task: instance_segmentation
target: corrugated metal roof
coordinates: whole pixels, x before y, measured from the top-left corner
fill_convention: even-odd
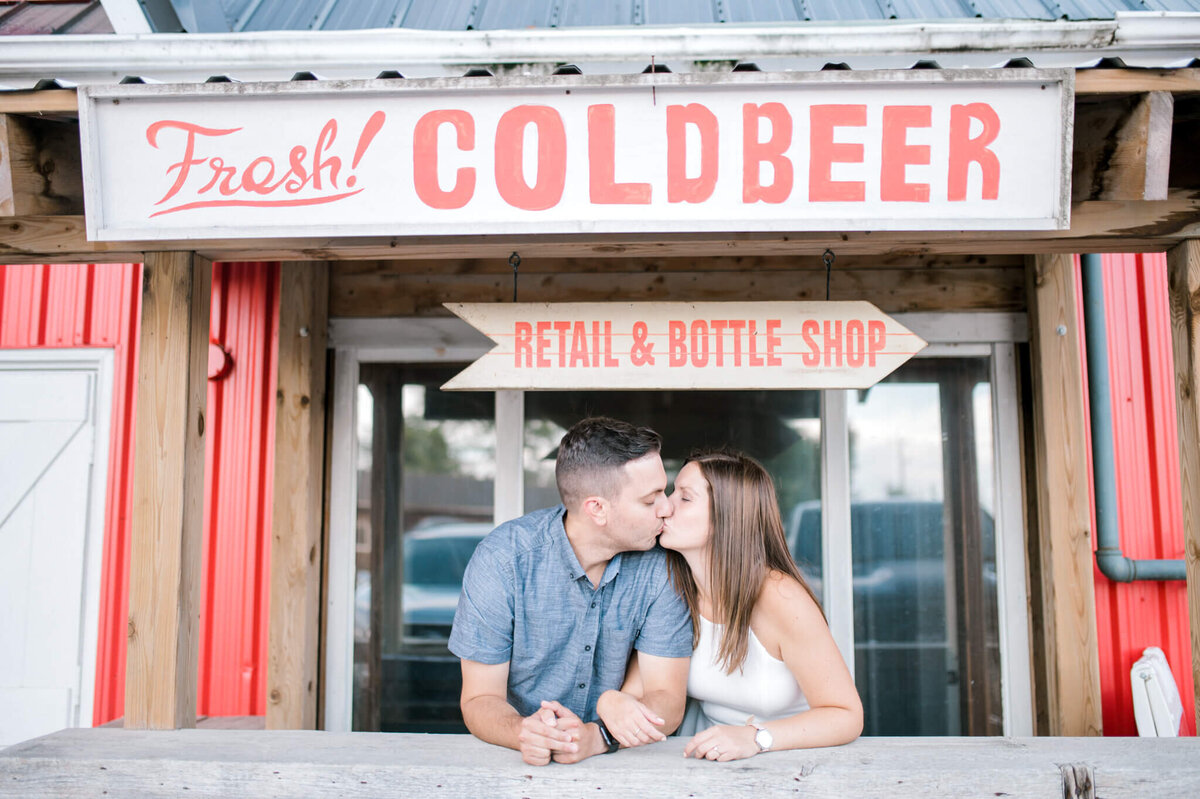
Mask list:
[[[236,32],[298,30],[346,30],[396,27],[439,30],[487,30],[600,26],[718,24],[722,23],[837,22],[904,20],[990,19],[1077,20],[1113,19],[1117,12],[1134,11],[1200,12],[1200,0],[221,0],[231,30]]]
[[[95,34],[114,33],[113,28],[101,5],[100,0],[23,0],[19,2],[6,0],[0,3],[0,35],[85,34]]]

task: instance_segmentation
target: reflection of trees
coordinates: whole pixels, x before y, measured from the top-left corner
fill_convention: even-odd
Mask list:
[[[763,463],[774,479],[781,512],[786,520],[792,508],[800,503],[820,498],[820,441],[804,436],[798,436],[790,445]]]
[[[440,428],[433,425],[428,426],[415,424],[413,419],[408,419],[404,432],[403,463],[404,468],[428,474],[437,474],[450,475],[459,473],[457,461],[451,456],[447,442]]]

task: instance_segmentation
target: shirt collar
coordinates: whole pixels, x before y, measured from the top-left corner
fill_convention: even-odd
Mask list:
[[[586,577],[586,573],[572,547],[566,533],[564,523],[566,512],[565,507],[560,505],[557,515],[552,523],[552,534],[561,563],[568,573],[573,582]],[[613,580],[620,572],[622,553],[617,553],[607,564],[598,588],[602,587]]]

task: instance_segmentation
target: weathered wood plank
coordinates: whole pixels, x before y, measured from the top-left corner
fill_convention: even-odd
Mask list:
[[[1168,92],[1154,92],[1139,95],[1096,98],[1079,102],[1076,107],[1072,165],[1072,196],[1074,200],[1161,200],[1166,198],[1171,151],[1171,135],[1173,120],[1173,97]]]
[[[289,264],[281,270],[277,394],[275,423],[274,492],[272,531],[268,672],[267,728],[272,729],[315,729],[317,717],[317,686],[319,651],[323,477],[325,429],[325,358],[328,312],[328,263]]]
[[[529,275],[519,280],[519,299],[523,302],[561,301],[565,296],[575,301],[701,301],[728,299],[732,292],[745,301],[825,299],[826,279],[823,271],[809,270],[797,272],[698,272],[554,274]],[[1025,293],[1023,269],[836,270],[830,281],[830,297],[835,300],[867,299],[887,312],[982,309],[1012,311],[1024,311]],[[330,285],[330,314],[336,317],[357,317],[445,315],[444,302],[510,302],[513,296],[511,275],[358,275],[335,272]]]
[[[1188,93],[1200,92],[1200,69],[1186,68],[1182,69],[1085,69],[1075,70],[1075,96],[1102,94],[1134,94],[1154,91]]]
[[[78,123],[34,119],[0,113],[0,216],[30,216],[56,214],[77,214],[83,212],[82,170],[79,146]]]
[[[1191,642],[1193,677],[1197,696],[1200,696],[1200,241],[1189,240],[1168,253],[1170,308],[1173,344],[1184,531],[1189,613],[1191,621]],[[1200,724],[1200,705],[1197,705],[1196,719]]]
[[[1065,255],[1029,258],[1028,283],[1034,404],[1033,408],[1034,448],[1031,464],[1036,473],[1036,507],[1040,552],[1042,620],[1050,735],[1098,735],[1101,731],[1101,716],[1097,634],[1094,605],[1093,566],[1082,375],[1073,258]]]
[[[740,761],[717,763],[681,758],[684,738],[589,759],[573,766],[529,767],[514,752],[459,735],[189,730],[153,733],[101,730],[65,730],[0,752],[0,797],[136,796],[140,797],[313,796],[372,797],[518,797],[607,796],[722,797],[728,796],[841,798],[854,797],[993,799],[997,796],[1048,799],[1086,795],[1065,792],[1068,771],[1073,782],[1091,779],[1097,797],[1118,798],[1191,799],[1200,780],[1200,742],[1196,739],[1012,738],[865,738],[843,747],[776,752]]]
[[[139,343],[125,712],[125,726],[132,729],[174,729],[195,725],[199,632],[207,380],[211,263],[187,253],[148,253],[143,270],[141,334]]]
[[[47,89],[45,90],[17,90],[0,92],[0,113],[43,114],[74,114],[78,112],[77,94],[75,89]]]
[[[525,258],[688,257],[722,255],[812,256],[830,247],[841,256],[870,255],[899,258],[933,254],[1000,254],[1163,251],[1182,240],[1200,235],[1200,193],[1172,189],[1164,201],[1087,201],[1072,205],[1072,227],[1062,231],[948,231],[666,234],[509,236],[235,240],[172,242],[88,242],[83,217],[61,216],[15,217],[0,224],[0,259],[7,263],[138,260],[138,252],[187,246],[213,260],[270,260],[293,261],[356,259],[388,260],[400,258],[505,259],[516,249]]]

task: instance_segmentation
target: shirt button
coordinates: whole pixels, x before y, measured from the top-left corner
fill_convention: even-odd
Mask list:
[[[591,602],[591,607],[594,608],[596,607],[596,603],[594,601],[592,604]]]
[[[584,649],[586,650],[584,651],[591,651],[591,645],[585,645]]]
[[[577,686],[581,689],[583,689],[587,686],[586,685],[585,683],[581,683]]]

